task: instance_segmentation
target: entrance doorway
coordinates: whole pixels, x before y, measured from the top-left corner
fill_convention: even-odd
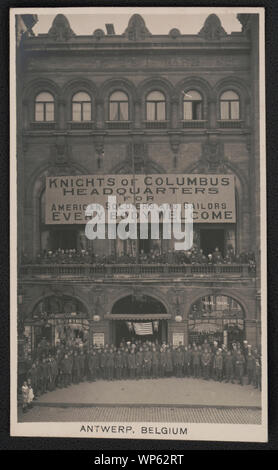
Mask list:
[[[50,235],[50,245],[52,250],[55,251],[59,249],[77,249],[77,233],[76,229],[66,229],[62,228],[64,229],[57,229],[51,230]]]
[[[225,233],[224,229],[200,229],[200,247],[203,251],[205,255],[212,254],[215,250],[217,246],[223,257],[225,256],[224,250],[225,244]]]
[[[157,320],[153,321],[151,320],[137,321],[112,320],[112,333],[113,343],[116,347],[120,346],[121,342],[128,342],[126,341],[141,343],[148,341],[160,344],[164,341],[167,342],[167,320]],[[142,331],[144,327],[148,329],[153,332],[145,335],[143,334],[138,334],[138,331]]]
[[[167,312],[165,306],[159,301],[152,297],[141,294],[133,294],[125,297],[117,301],[112,308],[112,315],[119,316],[119,319],[112,320],[112,341],[117,347],[123,341],[149,341],[161,343],[167,340],[167,320],[163,319],[163,317]]]
[[[208,295],[197,300],[191,308],[189,315],[188,325],[189,333],[189,343],[203,344],[205,339],[210,343],[217,341],[219,345],[224,344],[231,349],[232,342],[242,342],[245,337],[245,321],[244,323],[245,314],[243,309],[239,303],[233,298],[223,295]]]

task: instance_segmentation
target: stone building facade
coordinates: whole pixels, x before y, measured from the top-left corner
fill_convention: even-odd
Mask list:
[[[196,337],[191,331],[201,332],[205,322],[210,323],[207,330],[218,332],[219,341],[223,341],[235,326],[250,343],[260,345],[260,235],[259,178],[260,166],[259,143],[258,15],[238,15],[243,31],[227,34],[216,15],[209,16],[198,34],[186,35],[173,28],[168,35],[153,35],[139,14],[131,17],[123,35],[109,34],[98,28],[91,36],[76,35],[65,16],[57,14],[48,33],[24,37],[20,42],[17,52],[17,124],[18,200],[19,312],[20,331],[28,338],[29,349],[33,351],[42,335],[55,344],[58,329],[65,324],[77,325],[90,341],[119,342],[121,334],[120,322],[150,320],[159,333],[159,340],[187,343]],[[230,246],[238,253],[252,251],[256,254],[257,267],[255,272],[245,263],[209,267],[198,265],[105,265],[100,268],[89,264],[36,264],[37,253],[60,248],[91,249],[90,242],[84,239],[84,225],[47,226],[44,220],[45,176],[64,175],[81,175],[126,174],[133,173],[159,174],[227,174],[235,176],[236,224],[195,224],[194,240],[205,252],[214,248],[206,245],[206,239],[213,239],[223,252]],[[193,317],[200,300],[224,306],[215,320]],[[127,314],[130,299],[154,301],[153,312]],[[111,240],[94,241],[94,251],[101,255],[129,248],[116,246]],[[229,316],[232,309],[238,312]]]

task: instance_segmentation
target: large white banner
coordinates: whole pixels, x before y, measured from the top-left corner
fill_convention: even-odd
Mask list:
[[[116,175],[91,175],[55,176],[46,178],[46,191],[45,224],[85,224],[89,219],[85,217],[85,210],[89,204],[101,204],[106,210],[108,206],[108,196],[116,196],[118,205],[123,203],[134,204],[139,209],[140,204],[180,204],[193,204],[193,223],[236,223],[234,176],[230,175],[180,174],[124,175]]]

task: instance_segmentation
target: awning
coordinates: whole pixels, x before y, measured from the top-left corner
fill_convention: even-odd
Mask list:
[[[150,320],[157,320],[170,319],[172,318],[171,314],[162,314],[156,313],[158,314],[109,314],[104,316],[105,319],[110,320],[120,320],[130,321]]]

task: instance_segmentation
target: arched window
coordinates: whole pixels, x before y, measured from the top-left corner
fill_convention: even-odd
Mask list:
[[[48,92],[41,92],[36,96],[35,101],[35,121],[54,121],[54,97]]]
[[[240,105],[239,95],[230,89],[229,91],[226,91],[221,95],[220,100],[220,119],[223,120],[238,120],[240,117],[240,108],[239,103]]]
[[[78,122],[83,121],[91,121],[91,99],[88,93],[82,92],[78,92],[73,96],[72,101],[72,121]]]
[[[129,102],[127,94],[121,91],[115,91],[110,95],[109,102],[109,120],[112,121],[125,121],[129,120]]]
[[[147,95],[146,102],[146,119],[149,121],[162,121],[166,120],[166,103],[165,96],[162,92],[158,91],[152,91]]]
[[[184,92],[183,101],[183,119],[186,120],[202,120],[203,118],[203,112],[202,97],[200,93],[194,90],[190,90],[186,92]]]

